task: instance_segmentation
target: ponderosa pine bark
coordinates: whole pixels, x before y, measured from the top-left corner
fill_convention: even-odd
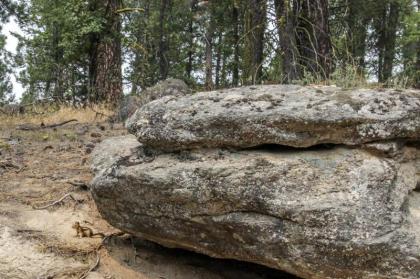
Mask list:
[[[105,20],[105,22],[101,32],[91,35],[91,43],[89,75],[91,91],[91,101],[96,102],[106,102],[112,104],[116,104],[120,99],[123,94],[122,85],[122,74],[121,39],[120,35],[121,29],[121,25],[120,18],[117,11],[121,6],[120,0],[94,0],[90,3],[92,9],[100,12]]]
[[[378,60],[377,73],[378,81],[382,83],[386,83],[391,77],[394,63],[395,55],[395,49],[397,36],[396,32],[397,32],[399,18],[400,8],[401,8],[399,3],[392,1],[388,1],[384,2],[377,2],[377,8],[381,16],[376,19],[374,27],[378,35],[376,46],[378,53]]]
[[[385,50],[383,64],[383,70],[381,78],[381,81],[384,82],[388,80],[392,77],[392,71],[393,69],[396,50],[397,28],[398,27],[399,19],[400,8],[399,4],[395,2],[390,2],[389,7],[387,25],[386,31]]]
[[[320,79],[328,79],[332,69],[332,47],[330,38],[329,21],[329,11],[328,0],[316,0],[312,1],[302,0],[295,0],[294,3],[295,15],[298,17],[296,30],[297,34],[297,44],[299,52],[299,64],[304,67],[305,70]]]
[[[415,74],[415,82],[414,87],[418,89],[420,89],[420,35],[417,39],[416,46],[416,55]],[[420,0],[417,0],[417,11],[420,12]],[[417,25],[420,30],[420,23],[417,24]]]
[[[293,15],[291,4],[291,0],[274,0],[275,7],[277,28],[279,39],[279,44],[280,53],[282,60],[282,79],[279,81],[282,83],[289,83],[300,78],[299,65],[297,60],[298,58],[298,52],[296,43],[295,32],[295,19]]]
[[[213,8],[211,2],[208,7],[208,9],[207,14],[208,12],[207,27],[205,37],[205,46],[206,44],[205,51],[205,89],[207,90],[211,90],[214,88],[213,77],[213,44],[215,28],[215,21],[212,9]]]
[[[266,24],[266,11],[267,5],[266,1],[254,0],[248,0],[248,8],[246,12],[245,27],[246,41],[244,62],[244,69],[243,73],[245,82],[249,84],[260,84],[262,80],[262,75],[263,73],[262,69],[264,57],[264,35]]]
[[[220,84],[220,76],[221,70],[222,64],[221,66],[222,60],[222,41],[223,39],[222,32],[219,32],[219,33],[217,37],[216,57],[215,78],[215,87],[218,88],[219,88]]]
[[[240,40],[239,29],[240,25],[239,16],[239,9],[235,1],[233,4],[232,12],[233,32],[234,52],[232,75],[232,85],[234,86],[238,86],[239,84],[239,76],[240,56],[239,42]]]
[[[188,25],[188,52],[187,57],[188,55],[188,61],[186,65],[186,77],[191,80],[192,69],[193,71],[194,50],[194,17],[197,7],[198,0],[191,0],[190,7],[190,17]]]
[[[171,0],[161,0],[161,4],[159,14],[159,38],[158,55],[159,63],[160,79],[166,79],[168,75],[169,69],[169,62],[166,54],[169,49],[169,45],[166,34],[165,29],[165,21],[167,20],[166,15],[170,10]]]
[[[366,45],[368,21],[367,17],[360,8],[364,2],[363,0],[353,0],[348,3],[349,10],[347,17],[348,30],[347,34],[347,43],[349,44],[349,48],[350,56],[349,63],[354,63],[358,69],[359,73],[363,73],[365,67]]]

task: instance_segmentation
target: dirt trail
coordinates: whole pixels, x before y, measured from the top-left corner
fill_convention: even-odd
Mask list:
[[[9,127],[2,127],[0,122],[0,279],[14,278],[80,278],[96,261],[95,249],[101,244],[101,238],[75,238],[75,232],[71,227],[75,221],[107,235],[118,231],[107,224],[100,216],[89,193],[85,188],[72,185],[68,182],[88,182],[92,179],[88,164],[88,156],[95,144],[104,138],[126,133],[121,124],[112,128],[105,123],[69,124],[60,128],[31,131],[19,131]],[[199,279],[240,278],[245,279],[280,278],[296,278],[277,271],[251,264],[225,260],[218,260],[182,250],[164,248],[155,244],[126,235],[110,238],[99,251],[100,262],[97,268],[88,274],[87,278],[127,279],[136,278],[155,279]],[[72,195],[56,205],[40,210],[36,209],[58,200],[68,193]]]

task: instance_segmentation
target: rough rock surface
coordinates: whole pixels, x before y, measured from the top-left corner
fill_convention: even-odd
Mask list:
[[[161,98],[165,96],[179,97],[188,95],[192,93],[191,89],[188,87],[184,81],[177,79],[170,78],[159,82],[152,87],[148,88],[143,92],[141,94],[141,100],[139,105],[142,106],[155,100]]]
[[[278,144],[296,147],[306,147],[324,143],[355,145],[380,140],[405,139],[420,140],[420,91],[374,90],[357,90],[347,91],[334,87],[304,87],[292,85],[273,85],[271,86],[256,86],[209,92],[204,92],[179,98],[166,97],[141,107],[127,122],[127,127],[143,144],[169,150],[185,149],[201,147],[250,147],[265,144]]]
[[[140,107],[156,99],[166,96],[175,96],[177,97],[186,95],[191,94],[191,91],[187,85],[182,80],[170,78],[159,82],[155,85],[151,87],[146,89],[137,96],[133,95],[125,96],[120,103],[116,116],[119,121],[124,121],[133,114]]]
[[[94,165],[97,174],[91,185],[93,196],[103,217],[115,227],[166,246],[185,248],[217,257],[249,261],[284,270],[304,278],[403,278],[420,279],[420,193],[412,192],[416,185],[416,168],[412,161],[402,162],[376,156],[364,150],[339,147],[305,150],[281,149],[236,151],[220,149],[204,149],[166,153],[157,152],[134,142],[132,138],[107,139],[101,144],[103,152],[95,152]],[[410,126],[416,122],[406,111],[388,113],[410,118]],[[380,118],[380,115],[374,114],[371,119]],[[406,104],[407,109],[414,104]],[[410,135],[408,127],[405,135]]]
[[[100,172],[101,170],[105,170],[110,167],[114,163],[121,158],[128,157],[132,155],[132,149],[140,146],[139,142],[138,142],[134,136],[120,136],[118,137],[113,137],[112,140],[106,140],[96,147],[93,152],[91,157],[92,159],[92,170],[96,173]]]
[[[416,190],[420,192],[420,148],[418,148],[416,154],[415,162],[417,178],[417,185]]]

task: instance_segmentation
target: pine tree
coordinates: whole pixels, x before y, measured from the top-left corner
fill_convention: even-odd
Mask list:
[[[104,23],[101,27],[101,31],[91,35],[91,41],[89,73],[90,87],[93,92],[93,97],[95,102],[107,101],[109,103],[116,103],[123,96],[122,87],[122,68],[121,31],[121,23],[118,11],[122,6],[120,0],[91,0],[90,5],[90,10],[96,12],[98,16],[104,19]]]

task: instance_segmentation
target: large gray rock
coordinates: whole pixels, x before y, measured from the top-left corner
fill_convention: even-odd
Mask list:
[[[380,140],[405,139],[415,140],[420,139],[420,91],[410,90],[405,91],[387,90],[382,91],[372,90],[358,90],[346,91],[333,87],[323,87],[315,88],[290,85],[273,85],[269,86],[256,86],[209,92],[204,92],[180,98],[166,97],[143,106],[126,122],[130,132],[146,145],[168,150],[187,149],[197,147],[250,147],[265,144],[278,144],[296,147],[306,147],[324,143],[355,145]]]
[[[140,106],[142,106],[153,101],[166,96],[179,97],[188,95],[192,93],[191,89],[188,87],[184,81],[177,79],[170,78],[159,82],[155,85],[147,89],[143,92],[141,94]]]
[[[122,230],[169,247],[185,248],[215,257],[236,259],[253,262],[290,272],[304,278],[403,278],[420,279],[420,193],[412,192],[416,185],[416,169],[412,160],[404,159],[399,161],[375,156],[367,151],[342,147],[313,150],[291,150],[283,149],[234,151],[221,149],[206,149],[168,153],[162,153],[133,142],[132,138],[107,139],[101,145],[106,146],[106,152],[95,152],[94,167],[97,174],[91,185],[92,194],[103,217],[114,226]]]
[[[161,98],[165,96],[173,96],[178,97],[187,95],[192,93],[191,89],[182,80],[170,78],[159,82],[155,85],[149,88],[147,88],[138,95],[129,95],[124,97],[119,104],[116,117],[118,121],[125,121],[129,117],[134,114],[135,111],[142,106],[154,100]]]
[[[95,148],[92,154],[91,159],[92,168],[93,172],[97,173],[103,170],[105,170],[112,166],[115,162],[121,158],[128,157],[132,155],[132,149],[139,147],[139,144],[135,137],[130,135],[124,136],[114,137],[110,140],[105,140],[99,145]]]

